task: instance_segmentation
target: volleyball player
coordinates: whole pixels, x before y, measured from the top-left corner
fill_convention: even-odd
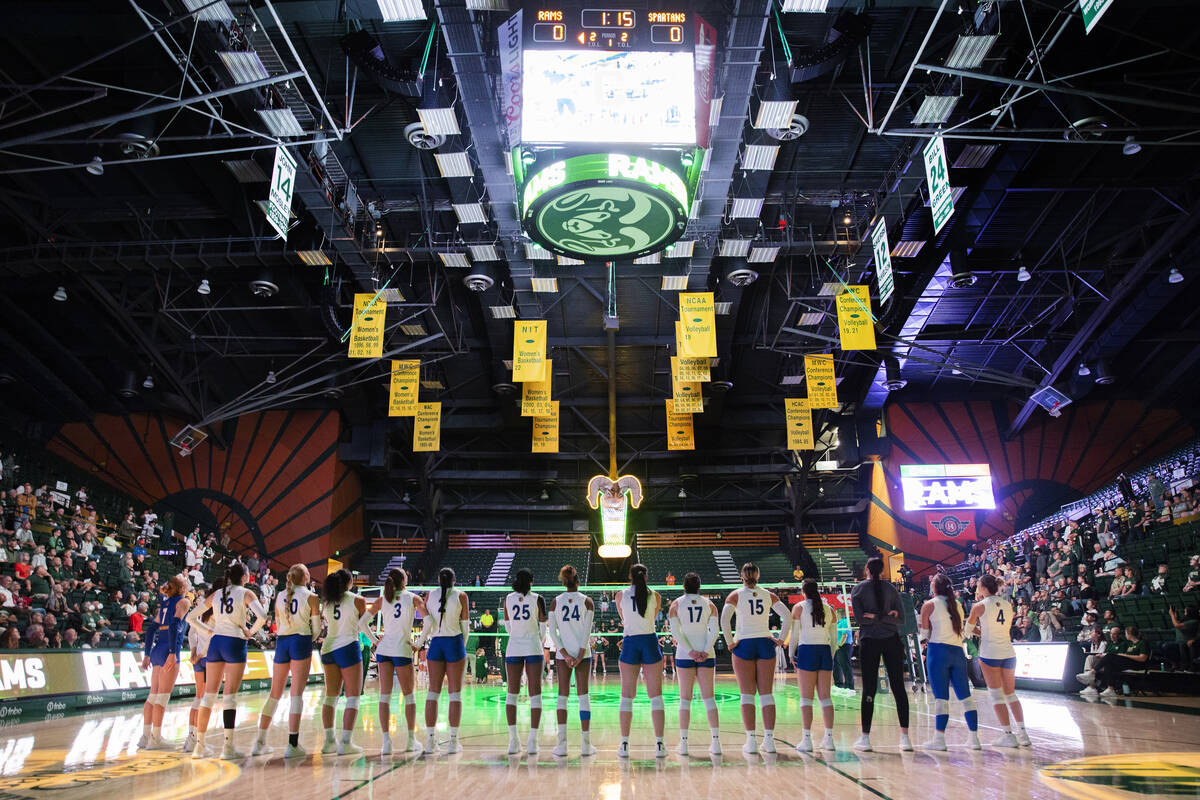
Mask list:
[[[437,753],[436,725],[439,697],[443,682],[447,683],[448,695],[449,741],[445,751],[449,754],[461,752],[458,734],[462,708],[461,691],[465,662],[465,635],[467,628],[469,606],[465,592],[454,588],[455,572],[448,567],[443,567],[438,574],[439,586],[428,591],[425,601],[428,612],[423,624],[420,646],[428,645],[426,660],[428,676],[428,689],[425,710],[426,735],[425,752],[429,756]]]
[[[552,755],[564,757],[568,754],[567,739],[568,700],[573,672],[575,677],[582,737],[581,756],[590,756],[596,754],[596,748],[590,744],[590,716],[589,675],[592,652],[591,636],[594,616],[593,601],[578,591],[579,576],[575,567],[567,564],[561,568],[558,577],[566,589],[552,600],[549,611],[549,634],[554,645],[557,688],[556,716],[557,720],[557,743]]]
[[[205,690],[206,657],[209,641],[212,635],[212,628],[210,624],[212,617],[212,608],[202,609],[197,605],[188,616],[188,638],[191,661],[193,669],[195,693],[189,711],[189,721],[188,732],[182,749],[184,753],[191,753],[196,744],[197,720]]]
[[[851,592],[852,611],[859,628],[858,650],[863,679],[863,692],[860,710],[862,733],[853,745],[856,750],[871,751],[870,733],[874,709],[874,700],[878,687],[878,669],[882,659],[896,706],[897,717],[901,731],[899,746],[900,751],[912,751],[912,745],[909,736],[909,699],[904,683],[905,648],[899,634],[904,614],[896,585],[882,579],[884,566],[882,558],[875,556],[867,561],[868,579],[858,583]]]
[[[363,632],[370,636],[365,599],[349,590],[354,578],[348,570],[340,569],[327,576],[322,585],[322,601],[321,616],[326,630],[320,657],[324,672],[325,688],[321,713],[324,732],[323,754],[347,755],[361,753],[363,748],[350,741],[361,699],[363,663],[358,633]],[[338,697],[343,688],[346,697],[343,711],[341,737],[335,741],[333,728]]]
[[[166,705],[169,701],[179,670],[179,660],[183,642],[185,620],[189,607],[189,599],[184,595],[189,587],[185,578],[177,574],[169,579],[158,598],[158,607],[152,621],[146,626],[143,668],[151,668],[150,690],[143,708],[143,732],[138,744],[139,749],[162,749],[167,746],[160,735]]]
[[[416,752],[419,748],[415,733],[416,707],[415,703],[412,634],[415,612],[427,613],[424,601],[406,588],[408,576],[404,569],[391,569],[386,577],[382,595],[368,608],[367,617],[371,618],[383,610],[383,635],[375,649],[379,684],[378,716],[383,739],[381,755],[390,755],[393,750],[390,731],[390,703],[394,679],[399,684],[403,700],[407,734],[405,752]]]
[[[617,757],[629,759],[629,738],[632,721],[632,706],[637,690],[639,671],[644,679],[650,704],[652,722],[655,738],[655,758],[665,758],[666,752],[663,737],[665,713],[662,695],[663,671],[661,666],[663,658],[655,628],[655,619],[661,607],[662,599],[658,592],[649,589],[647,582],[648,569],[642,564],[634,564],[630,570],[630,586],[620,591],[617,596],[617,610],[623,626],[623,637],[620,649],[619,664],[621,683],[619,711],[620,743]]]
[[[286,590],[277,596],[274,607],[277,635],[270,693],[260,712],[257,735],[251,751],[252,756],[269,754],[273,750],[266,743],[268,729],[290,675],[288,744],[285,751],[285,758],[303,758],[307,753],[299,744],[300,719],[303,708],[303,695],[311,667],[311,658],[315,636],[320,634],[320,603],[316,594],[307,588],[311,577],[305,564],[295,564],[289,569],[285,578]]]
[[[1022,706],[1015,692],[1016,653],[1011,641],[1010,628],[1014,614],[1011,601],[999,595],[1000,584],[995,576],[986,573],[978,580],[976,594],[978,602],[973,606],[967,621],[969,631],[978,626],[980,637],[979,653],[982,671],[995,712],[1002,726],[1003,734],[992,746],[1007,748],[1033,746],[1024,725]]]
[[[192,753],[192,758],[204,758],[210,755],[205,743],[208,725],[218,691],[223,687],[222,704],[225,735],[221,758],[231,760],[244,758],[245,754],[234,747],[234,733],[236,721],[236,697],[246,667],[247,643],[266,622],[266,612],[254,593],[242,585],[245,579],[245,566],[235,561],[226,571],[224,587],[210,594],[200,608],[213,610],[213,631],[206,657],[206,686],[197,719],[196,743]],[[255,622],[247,628],[247,611],[253,614]]]
[[[793,659],[799,687],[803,729],[802,740],[795,746],[798,751],[811,753],[813,749],[811,730],[813,719],[812,705],[814,692],[822,709],[825,734],[820,746],[822,750],[831,751],[836,750],[833,738],[834,711],[831,698],[831,685],[833,664],[832,645],[836,640],[836,623],[822,599],[816,581],[809,579],[804,582],[802,589],[805,599],[793,607],[791,615],[791,630],[788,638],[794,647]]]
[[[968,745],[972,749],[981,749],[977,731],[978,716],[970,686],[966,658],[963,648],[963,614],[961,606],[954,594],[951,581],[945,574],[937,573],[931,581],[932,598],[923,604],[919,624],[919,637],[928,644],[926,656],[926,669],[930,685],[935,698],[934,706],[936,734],[921,747],[928,750],[946,750],[945,732],[949,717],[949,691],[951,687],[963,707],[964,717],[970,731]]]
[[[677,647],[676,667],[680,694],[679,717],[680,739],[677,752],[685,757],[689,754],[688,737],[694,688],[698,682],[710,730],[711,739],[709,753],[713,755],[721,755],[718,714],[714,690],[715,666],[715,644],[718,634],[717,612],[715,604],[700,595],[700,576],[694,572],[688,572],[683,579],[684,594],[671,603],[668,613],[668,623]]]
[[[775,753],[774,730],[776,711],[772,692],[775,670],[775,647],[782,644],[782,640],[770,635],[769,617],[773,610],[782,619],[788,619],[790,611],[773,593],[757,586],[760,571],[754,563],[745,563],[741,571],[743,586],[728,594],[721,615],[721,627],[730,650],[741,697],[741,713],[747,739],[742,749],[744,755],[758,752],[755,728],[755,695],[757,691],[762,711],[764,734],[762,749],[764,753]],[[736,614],[738,626],[735,638],[731,624]]]
[[[504,659],[507,685],[505,709],[509,739],[507,753],[512,756],[521,752],[517,729],[517,705],[523,674],[526,678],[530,700],[530,728],[527,751],[532,755],[538,752],[538,732],[542,712],[541,685],[545,660],[543,642],[546,637],[547,618],[545,601],[536,593],[532,592],[533,573],[523,568],[516,572],[512,585],[512,591],[507,594],[501,608],[503,625],[508,634]]]

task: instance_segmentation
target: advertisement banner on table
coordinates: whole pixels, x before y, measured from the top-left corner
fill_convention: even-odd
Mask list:
[[[807,398],[787,398],[785,402],[787,445],[789,450],[815,450],[811,413]]]
[[[931,541],[977,541],[974,511],[938,511],[936,512],[925,512],[925,518],[927,538]]]
[[[297,163],[285,147],[279,146],[276,149],[275,158],[265,213],[269,223],[278,233],[280,237],[286,241],[289,227],[290,215],[294,186],[294,180]]]
[[[711,381],[710,359],[706,357],[698,357],[676,356],[671,358],[672,381],[707,382]]]
[[[1090,34],[1102,16],[1113,4],[1116,0],[1080,0],[1079,5],[1081,14],[1085,27],[1085,34]]]
[[[872,235],[872,244],[880,307],[885,304],[894,291],[894,277],[891,264],[890,247],[888,240],[886,219],[881,218]]]
[[[929,203],[935,234],[939,233],[953,213],[953,195],[949,180],[947,163],[943,139],[940,135],[929,140],[924,150],[924,160],[927,178],[929,197]]]
[[[527,381],[522,384],[521,416],[540,417],[551,415],[552,377],[552,359],[546,359],[545,364],[545,380],[535,381]]]
[[[425,402],[418,404],[414,425],[413,448],[414,452],[423,452],[438,451],[440,447],[441,402]]]
[[[832,354],[822,354],[804,356],[805,368],[805,377],[808,393],[808,404],[810,409],[837,408],[838,404],[834,363]]]
[[[352,325],[349,339],[348,358],[382,358],[386,304],[381,296],[374,293],[355,293]]]
[[[837,314],[841,346],[843,350],[876,350],[874,324],[868,285],[850,285],[836,298]]]
[[[514,322],[513,378],[514,382],[541,381],[545,379],[546,351],[546,321],[542,320],[531,320]]]
[[[680,316],[687,339],[688,352],[679,355],[717,357],[715,330],[715,300],[713,292],[699,292],[679,294]]]
[[[389,393],[389,417],[415,416],[417,410],[420,368],[420,360],[393,360]]]
[[[502,92],[501,105],[507,127],[509,148],[514,148],[521,143],[521,126],[523,102],[522,45],[522,11],[519,9],[497,29],[502,76],[501,81]]]
[[[694,26],[694,50],[695,98],[697,145],[702,148],[708,148],[710,139],[711,108],[712,102],[717,42],[716,30],[698,15],[693,14]]]
[[[665,403],[669,450],[694,450],[694,432],[692,415],[687,413],[677,413],[672,399],[666,399]]]
[[[532,453],[559,453],[559,401],[550,401],[549,406],[549,415],[533,417],[532,444]]]
[[[675,412],[685,414],[703,413],[702,383],[697,382],[673,382],[673,403]]]

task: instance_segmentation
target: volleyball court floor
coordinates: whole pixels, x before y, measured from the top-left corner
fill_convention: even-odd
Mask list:
[[[738,691],[732,677],[720,676],[717,687],[724,755],[709,757],[707,725],[698,695],[693,707],[691,758],[676,755],[678,687],[668,679],[665,690],[668,758],[655,760],[648,705],[641,695],[635,708],[631,760],[617,759],[619,681],[613,675],[592,685],[592,740],[600,753],[581,759],[575,698],[570,705],[569,758],[555,758],[554,700],[548,687],[538,755],[508,756],[503,687],[465,685],[460,755],[428,757],[401,753],[381,758],[373,681],[368,684],[354,739],[365,748],[360,757],[320,756],[319,686],[306,692],[301,744],[311,753],[303,760],[283,760],[287,715],[276,716],[268,741],[277,748],[272,756],[241,761],[199,760],[171,751],[137,752],[135,744],[141,733],[140,706],[127,706],[0,729],[0,798],[120,798],[124,800],[183,800],[194,797],[314,800],[398,797],[436,800],[518,798],[597,798],[601,800],[690,800],[694,798],[875,798],[917,800],[1017,797],[1133,798],[1200,797],[1200,710],[1195,702],[1152,698],[1101,703],[1034,691],[1021,693],[1033,749],[1003,750],[985,746],[1000,733],[984,691],[976,691],[984,750],[967,750],[964,724],[952,715],[947,752],[898,752],[898,729],[891,695],[879,693],[872,737],[876,752],[859,753],[850,748],[858,733],[859,697],[835,695],[837,752],[806,755],[793,750],[803,726],[794,679],[776,685],[778,754],[743,756]],[[239,696],[237,746],[249,750],[265,692]],[[915,744],[927,739],[933,725],[930,696],[917,693],[912,704],[912,738]],[[168,707],[163,736],[182,743],[190,700],[180,698]],[[528,701],[524,700],[518,716],[523,745],[528,725]],[[444,694],[438,730],[446,740]],[[220,747],[221,733],[214,727],[209,739]],[[822,734],[818,713],[813,738]],[[402,747],[403,731],[392,737]]]

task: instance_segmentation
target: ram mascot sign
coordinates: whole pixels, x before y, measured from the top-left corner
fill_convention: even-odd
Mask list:
[[[636,510],[644,499],[639,479],[631,475],[620,476],[614,480],[606,476],[597,475],[588,482],[587,499],[591,508],[600,510],[602,526],[602,544],[597,552],[603,558],[626,558],[632,553],[627,538],[627,517],[630,504]]]

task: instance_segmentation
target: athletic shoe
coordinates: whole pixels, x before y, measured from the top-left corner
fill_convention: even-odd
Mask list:
[[[174,744],[166,740],[160,736],[152,736],[150,741],[146,749],[151,750],[171,750],[175,748]]]
[[[821,745],[821,749],[827,751],[836,751],[834,740],[831,733],[827,731],[824,736]]]
[[[220,758],[223,760],[241,760],[246,757],[246,753],[235,748],[232,741],[226,741],[222,749]]]
[[[352,742],[340,742],[337,747],[337,756],[352,755],[362,754],[362,747]]]
[[[872,752],[873,750],[868,734],[863,734],[854,742],[853,747],[856,750],[864,752]]]
[[[1087,670],[1076,675],[1076,679],[1082,684],[1089,685],[1095,680],[1095,674],[1093,670]]]
[[[566,741],[559,741],[556,745],[551,754],[556,757],[566,757],[568,754],[568,750]]]
[[[947,747],[944,735],[935,735],[935,736],[921,745],[921,749],[935,751],[946,751]]]
[[[521,747],[519,741],[516,737],[510,737],[507,750],[507,755],[516,755],[521,753]]]
[[[189,753],[195,748],[196,740],[196,734],[189,732],[184,741],[182,748],[182,752]]]
[[[1099,696],[1105,698],[1115,698],[1119,696],[1117,692],[1110,686],[1105,689],[1104,691],[1099,693]]]
[[[405,750],[407,752],[413,752],[417,753],[422,752],[422,749],[415,737],[410,735],[407,739]]]
[[[618,748],[617,754],[618,758],[627,759],[630,757],[629,751],[629,747],[627,742],[622,742]]]
[[[813,743],[810,735],[805,734],[796,746],[796,751],[803,753],[813,753]]]
[[[596,747],[589,743],[581,744],[581,756],[586,757],[595,755],[598,751],[597,751]]]
[[[722,747],[718,738],[713,738],[711,741],[709,751],[710,755],[718,756],[722,755]]]
[[[899,750],[910,752],[914,749],[908,734],[901,734],[899,744]]]
[[[1024,728],[1016,729],[1015,735],[1020,745],[1024,747],[1033,747],[1032,742],[1027,732]]]
[[[152,735],[148,733],[143,733],[139,739],[136,746],[138,750],[149,749],[150,742],[152,741]]]
[[[332,739],[328,739],[323,743],[320,753],[327,755],[336,753],[338,745],[336,741]]]
[[[676,752],[680,755],[685,757],[689,755],[689,751],[688,742],[686,739],[681,739],[677,745]]]
[[[462,747],[458,740],[452,737],[447,744],[444,751],[447,754],[456,754],[462,752]]]
[[[758,751],[758,745],[754,738],[752,737],[745,742],[742,748],[743,755],[755,755]]]
[[[1099,696],[1098,690],[1093,687],[1089,685],[1079,692],[1079,695],[1089,697]]]
[[[428,756],[437,756],[437,745],[436,736],[428,736],[424,748],[424,754]]]
[[[201,743],[197,742],[191,754],[192,759],[213,758],[213,750]]]
[[[299,745],[293,745],[289,743],[285,748],[284,757],[286,759],[304,758],[308,753]]]
[[[536,734],[531,734],[528,740],[527,747],[527,751],[529,755],[536,755],[539,751],[539,743]]]
[[[969,733],[968,748],[974,750],[981,750],[982,746],[976,730]]]
[[[267,756],[274,752],[274,748],[262,742],[256,740],[251,751],[251,756]]]
[[[1017,748],[1021,745],[1016,737],[1011,732],[1002,734],[1000,738],[991,744],[990,746],[998,748]]]
[[[390,738],[384,738],[382,743],[381,750],[381,756],[391,755],[393,751],[393,747],[392,742]]]
[[[656,742],[656,747],[655,758],[666,758],[667,754],[667,751],[664,743],[660,741]]]
[[[769,754],[773,754],[777,752],[773,736],[768,736],[763,739],[759,749],[761,753]]]

